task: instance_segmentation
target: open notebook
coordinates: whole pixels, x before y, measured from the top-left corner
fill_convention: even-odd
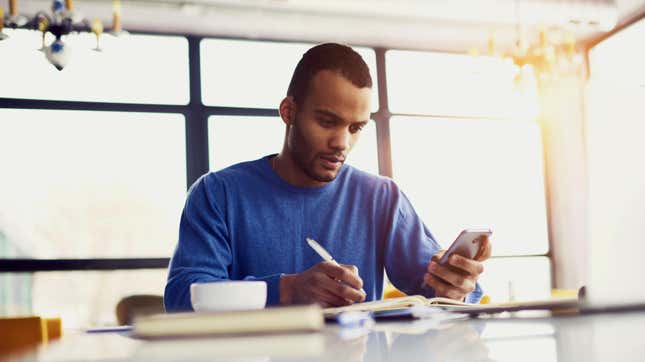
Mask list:
[[[446,298],[437,297],[433,298],[429,298],[419,295],[413,295],[411,296],[407,296],[368,302],[358,303],[342,307],[328,308],[324,309],[324,313],[326,316],[335,315],[339,313],[353,311],[376,311],[393,310],[409,308],[417,306],[444,306],[448,305],[453,306],[471,306],[474,304],[469,304]]]
[[[378,311],[404,309],[419,306],[440,307],[443,309],[463,313],[477,314],[486,313],[497,313],[507,311],[532,310],[549,310],[571,308],[577,308],[579,302],[574,298],[566,298],[538,301],[525,301],[489,304],[471,304],[441,297],[429,298],[419,295],[408,296],[354,304],[348,306],[323,309],[325,317],[331,317],[343,312],[358,311]]]

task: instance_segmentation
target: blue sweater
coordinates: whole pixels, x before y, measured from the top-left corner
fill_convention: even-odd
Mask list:
[[[305,237],[316,239],[339,263],[357,265],[368,300],[378,299],[382,296],[384,267],[392,284],[407,294],[422,294],[431,298],[435,292],[430,288],[421,288],[424,273],[431,258],[440,248],[405,196],[392,180],[364,172],[348,165],[343,166],[335,180],[321,187],[312,188],[296,187],[282,180],[271,168],[267,156],[259,160],[237,164],[217,172],[204,175],[191,186],[181,218],[178,243],[170,264],[164,298],[167,311],[191,310],[189,288],[191,283],[227,280],[262,280],[268,283],[267,305],[276,305],[279,301],[279,281],[281,275],[302,272],[323,260],[306,244]],[[479,286],[466,299],[470,302],[477,302],[483,294]]]

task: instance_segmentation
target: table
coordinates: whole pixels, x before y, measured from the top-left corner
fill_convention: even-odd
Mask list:
[[[423,320],[377,323],[369,328],[343,329],[336,325],[327,325],[321,333],[305,334],[273,335],[144,341],[115,333],[86,334],[81,332],[68,334],[60,341],[13,360],[22,361],[214,361],[259,362],[300,361],[327,362],[496,361],[645,361],[645,311],[552,317],[533,314],[510,315],[494,318],[481,318],[442,322]]]

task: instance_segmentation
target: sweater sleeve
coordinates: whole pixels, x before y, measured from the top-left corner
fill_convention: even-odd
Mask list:
[[[223,210],[225,197],[221,183],[214,174],[209,174],[199,179],[190,189],[187,198],[181,217],[179,231],[179,239],[175,250],[170,262],[167,282],[165,287],[164,300],[165,307],[167,312],[188,311],[192,310],[190,298],[190,284],[195,283],[215,282],[230,280],[229,270],[233,261],[229,235]],[[243,280],[258,280],[267,282],[267,304],[277,304],[279,300],[279,285],[281,273],[264,276],[245,276]]]
[[[430,287],[423,286],[423,277],[432,256],[442,249],[415,211],[407,197],[400,191],[393,181],[390,185],[391,198],[391,225],[386,242],[385,265],[388,277],[395,286],[406,294],[419,294],[428,297],[435,297],[435,291]],[[480,299],[483,293],[478,282],[475,289],[466,296],[466,302],[477,303]]]

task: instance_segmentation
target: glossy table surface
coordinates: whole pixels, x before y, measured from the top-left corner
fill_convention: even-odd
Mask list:
[[[422,320],[394,322],[379,322],[368,328],[344,329],[329,323],[321,333],[228,337],[217,337],[147,341],[135,339],[121,333],[68,333],[63,339],[14,360],[25,361],[209,361],[331,361],[335,362],[384,361],[564,361],[645,361],[645,311],[636,312],[550,317],[540,314],[526,314],[450,321]]]

